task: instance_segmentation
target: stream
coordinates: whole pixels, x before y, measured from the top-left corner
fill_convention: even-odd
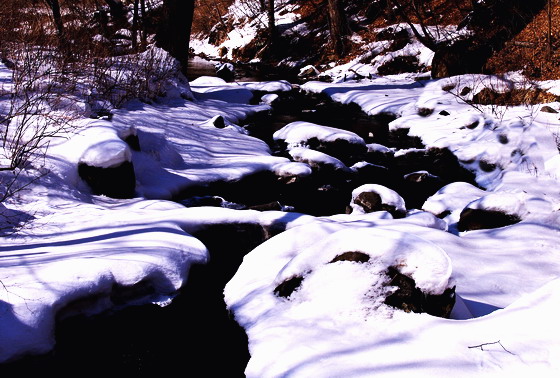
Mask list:
[[[235,273],[243,256],[266,239],[261,228],[252,226],[233,228],[216,225],[194,235],[208,246],[211,261],[205,265],[196,265],[191,268],[187,283],[172,303],[164,308],[154,305],[136,306],[92,317],[77,316],[60,321],[56,327],[56,348],[47,355],[28,358],[0,366],[0,374],[44,373],[93,374],[123,373],[128,375],[175,374],[190,376],[242,377],[249,358],[247,337],[228,312],[223,301],[223,288]],[[272,134],[288,123],[299,120],[350,130],[363,137],[366,143],[377,143],[399,149],[414,148],[413,152],[397,156],[368,152],[344,162],[349,165],[361,160],[373,164],[370,171],[349,175],[314,174],[312,178],[296,183],[283,183],[271,174],[260,173],[235,183],[218,183],[184,192],[175,200],[195,206],[194,197],[203,205],[214,204],[221,207],[221,198],[242,208],[279,210],[278,205],[288,206],[294,211],[318,216],[345,213],[353,189],[364,183],[380,183],[400,192],[409,208],[420,208],[425,199],[442,186],[453,181],[475,182],[473,175],[462,167],[448,150],[425,150],[419,139],[407,136],[406,130],[395,133],[389,132],[388,124],[396,117],[390,114],[371,116],[364,114],[358,106],[338,104],[323,96],[303,93],[296,88],[291,92],[279,93],[280,98],[270,113],[261,113],[245,121],[244,125],[251,134],[267,142],[275,155],[286,156],[286,152],[272,140]],[[237,72],[236,81],[275,80],[279,77],[245,67]],[[201,75],[216,76],[213,64],[197,60],[189,64],[190,80]],[[440,178],[437,182],[406,181],[403,175],[426,169]],[[262,93],[255,93],[256,103]]]

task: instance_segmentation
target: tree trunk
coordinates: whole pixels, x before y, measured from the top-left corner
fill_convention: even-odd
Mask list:
[[[552,53],[552,49],[553,45],[552,40],[552,0],[548,0],[547,16],[548,20],[548,33],[547,37],[548,45],[548,56],[551,57]]]
[[[345,39],[349,31],[343,7],[342,0],[328,0],[328,9],[331,43],[334,54],[338,57],[343,57],[345,50]]]
[[[61,39],[63,38],[64,31],[64,27],[61,14],[59,2],[58,0],[45,0],[45,1],[50,8],[52,13],[54,23],[57,30],[57,34],[60,40]]]
[[[143,50],[146,46],[147,42],[146,37],[147,39],[146,24],[146,5],[145,0],[140,0],[140,8],[142,17],[141,26],[141,46]]]
[[[274,48],[276,43],[277,36],[275,23],[274,8],[274,0],[268,0],[268,20],[269,42],[269,51],[274,52]]]
[[[186,72],[188,58],[189,44],[194,8],[194,0],[163,0],[163,16],[160,22],[156,36],[157,44],[167,51],[181,63],[183,72]]]
[[[134,0],[133,16],[132,33],[132,47],[134,51],[137,51],[138,30],[138,26],[139,22],[138,23],[139,15],[139,0]]]

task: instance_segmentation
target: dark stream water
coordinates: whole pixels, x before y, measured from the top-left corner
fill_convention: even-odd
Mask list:
[[[223,299],[223,288],[235,273],[244,255],[266,239],[263,230],[256,226],[232,227],[216,225],[195,235],[207,245],[211,256],[209,264],[191,267],[187,284],[171,304],[163,308],[153,305],[131,307],[115,312],[92,317],[74,317],[58,322],[56,329],[57,348],[47,355],[27,358],[12,363],[0,365],[0,376],[8,377],[30,373],[50,373],[99,375],[122,373],[131,376],[157,375],[161,376],[174,375],[193,377],[241,377],[249,358],[246,335],[227,311]],[[279,202],[293,207],[295,211],[316,215],[327,215],[344,212],[352,189],[364,183],[382,183],[397,190],[412,207],[416,207],[443,185],[453,181],[473,181],[472,174],[462,169],[449,151],[420,151],[405,158],[397,158],[376,153],[366,153],[359,158],[383,168],[352,176],[331,174],[319,174],[307,181],[291,185],[280,182],[273,174],[261,173],[236,183],[217,183],[183,193],[179,200],[187,200],[192,197],[212,199],[216,195],[247,208],[274,209]],[[271,113],[262,113],[246,121],[245,127],[254,135],[269,143],[276,154],[284,156],[286,152],[272,142],[272,133],[292,121],[303,120],[354,131],[370,143],[379,143],[398,148],[423,147],[418,139],[408,137],[405,131],[389,134],[388,123],[395,118],[388,114],[373,117],[365,115],[357,106],[339,105],[321,96],[304,94],[296,90],[283,94]],[[403,180],[402,175],[424,169],[441,177],[441,181],[424,185]],[[277,75],[245,67],[238,71],[236,79],[249,81],[278,79]],[[216,75],[213,63],[199,63],[189,66],[191,80],[200,75]],[[257,100],[261,94],[255,93]]]

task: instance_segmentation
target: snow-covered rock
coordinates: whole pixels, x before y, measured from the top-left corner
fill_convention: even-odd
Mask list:
[[[352,198],[350,204],[353,213],[368,213],[376,211],[387,211],[397,218],[403,217],[406,212],[405,202],[399,194],[393,190],[381,185],[375,184],[365,184],[352,191]]]

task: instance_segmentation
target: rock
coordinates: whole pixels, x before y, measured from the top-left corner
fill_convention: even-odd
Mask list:
[[[464,40],[455,43],[452,45],[440,48],[436,51],[432,60],[432,68],[431,72],[433,78],[441,78],[470,73],[481,73],[484,65],[490,56],[492,51],[490,46],[476,46],[470,41]]]
[[[497,166],[496,164],[488,162],[484,160],[480,160],[479,162],[479,166],[482,171],[487,172],[493,172],[495,169],[496,171]]]
[[[347,261],[363,263],[367,262],[371,259],[369,255],[362,252],[356,251],[352,251],[350,252],[345,252],[341,254],[336,256],[330,263],[332,263],[340,261]]]
[[[211,123],[217,128],[223,129],[226,125],[225,126],[225,121],[223,117],[221,115],[217,115],[211,119]]]
[[[227,82],[231,82],[234,81],[235,77],[235,71],[234,66],[230,63],[226,63],[222,64],[218,64],[216,68],[216,76],[220,78]]]
[[[483,229],[490,229],[502,227],[514,224],[519,222],[522,220],[516,215],[512,214],[508,214],[502,211],[496,210],[483,209],[465,208],[461,213],[457,228],[460,231],[467,231]]]
[[[472,90],[471,88],[466,86],[467,87],[463,87],[460,93],[460,96],[465,96],[469,94]]]
[[[273,134],[273,139],[280,150],[286,149],[290,151],[290,155],[296,149],[304,147],[327,155],[340,161],[345,165],[351,165],[358,161],[362,160],[368,149],[363,138],[353,132],[341,129],[315,124],[310,122],[296,121],[288,124]]]
[[[389,51],[396,51],[404,48],[407,44],[411,42],[409,35],[407,30],[403,28],[404,29],[395,30],[392,26],[379,32],[376,36],[376,41],[392,41],[391,45],[386,49]]]
[[[384,186],[375,184],[365,184],[355,189],[352,193],[352,199],[350,205],[353,213],[369,213],[377,211],[387,211],[395,218],[401,218],[405,216],[406,212],[405,202],[401,196],[396,192]]]
[[[82,162],[78,166],[78,171],[79,175],[91,188],[94,194],[103,195],[114,198],[132,198],[135,194],[135,188],[136,182],[134,170],[132,162],[126,161],[117,166],[106,168],[91,166]]]
[[[444,110],[443,110],[439,112],[439,115],[445,116],[449,116],[450,114],[448,111]]]
[[[303,276],[294,276],[284,281],[274,289],[274,294],[280,297],[286,298],[290,297],[293,292],[300,286],[303,280]]]
[[[399,39],[408,39],[409,35],[407,30],[403,28],[401,28],[397,30],[393,27],[388,27],[378,32],[375,38],[376,41],[392,40]]]
[[[423,116],[421,117],[426,117],[434,113],[434,109],[430,108],[419,108],[418,111],[418,115]]]
[[[444,251],[433,243],[406,232],[376,229],[374,226],[355,229],[325,230],[314,244],[302,248],[294,241],[295,245],[288,244],[292,254],[284,253],[293,258],[287,258],[285,264],[278,265],[279,271],[269,272],[271,281],[265,280],[262,287],[265,291],[274,292],[275,296],[299,303],[317,304],[319,309],[330,301],[336,302],[351,294],[346,290],[356,290],[355,286],[348,284],[348,279],[369,280],[369,284],[361,286],[366,300],[352,300],[337,306],[336,311],[374,311],[384,304],[408,312],[427,313],[435,316],[449,317],[455,301],[455,289],[451,281],[451,260]],[[331,277],[338,277],[334,272],[340,272],[339,282],[332,282],[328,285],[316,285]],[[329,307],[324,311],[332,311]]]
[[[548,113],[558,113],[558,111],[557,111],[551,107],[547,105],[546,105],[542,107],[541,107],[540,111]]]
[[[309,78],[318,77],[320,73],[315,67],[311,65],[308,65],[302,68],[301,68],[298,74],[298,77],[303,78]]]
[[[379,75],[391,75],[403,73],[418,72],[421,70],[421,67],[417,57],[415,56],[398,56],[393,59],[379,66],[378,71]]]
[[[423,313],[427,313],[431,315],[445,318],[449,318],[455,302],[455,287],[446,289],[441,295],[432,295],[423,293],[416,285],[415,281],[411,278],[399,272],[397,268],[393,267],[389,267],[386,273],[389,278],[389,282],[385,285],[397,287],[397,289],[385,299],[385,304],[401,309],[407,312]]]

